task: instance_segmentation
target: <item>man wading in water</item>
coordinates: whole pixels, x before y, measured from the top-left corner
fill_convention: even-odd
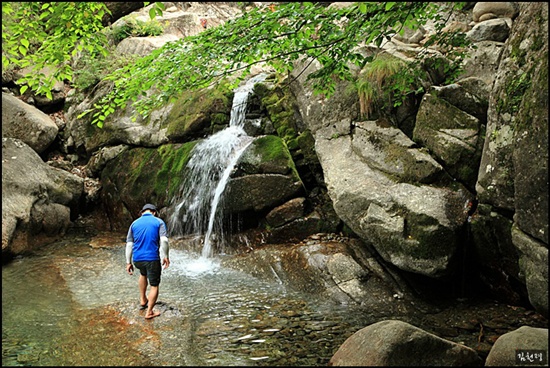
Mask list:
[[[149,204],[145,204],[140,213],[141,216],[132,223],[128,231],[126,242],[126,269],[129,275],[133,275],[134,266],[139,269],[140,273],[138,283],[140,295],[140,309],[147,309],[145,316],[146,319],[151,319],[160,315],[160,311],[154,311],[153,308],[158,298],[161,275],[161,259],[165,270],[170,265],[169,256],[169,248],[166,225],[164,221],[157,217],[157,211],[156,206]],[[146,295],[146,291],[149,283],[150,289],[148,297]]]

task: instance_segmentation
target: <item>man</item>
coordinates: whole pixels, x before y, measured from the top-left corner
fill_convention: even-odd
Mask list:
[[[157,209],[155,205],[149,204],[145,204],[140,213],[140,217],[131,224],[127,234],[126,245],[126,269],[128,273],[133,276],[134,266],[140,270],[140,276],[138,282],[140,297],[140,309],[147,309],[144,319],[151,319],[160,315],[160,312],[153,310],[158,297],[161,274],[161,259],[165,270],[170,265],[169,256],[169,248],[166,225],[164,221],[157,217]],[[146,296],[147,285],[151,285],[148,297]]]

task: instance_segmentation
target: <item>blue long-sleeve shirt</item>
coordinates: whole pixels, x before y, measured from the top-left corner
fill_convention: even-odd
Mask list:
[[[155,216],[151,213],[145,212],[130,225],[128,232],[126,241],[127,245],[127,249],[126,253],[127,263],[139,261],[153,261],[161,259],[161,252],[163,258],[168,258],[168,251],[167,232],[166,225],[163,220]],[[161,242],[161,237],[166,238],[166,242]]]

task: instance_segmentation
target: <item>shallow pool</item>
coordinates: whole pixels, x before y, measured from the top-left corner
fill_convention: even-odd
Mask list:
[[[206,259],[183,249],[171,249],[171,266],[163,272],[157,309],[163,314],[152,320],[145,320],[138,306],[137,272],[132,277],[125,272],[124,239],[116,236],[98,246],[90,246],[90,238],[75,236],[45,247],[31,256],[20,257],[2,268],[2,366],[91,365],[183,365],[224,366],[325,365],[346,338],[375,319],[365,311],[289,290],[279,283],[263,281],[244,273],[222,267],[217,259]]]

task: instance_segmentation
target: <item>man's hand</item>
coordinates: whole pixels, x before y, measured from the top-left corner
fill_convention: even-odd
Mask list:
[[[129,275],[133,275],[134,268],[132,263],[128,263],[126,266],[126,270]]]
[[[163,268],[165,269],[169,267],[170,263],[169,259],[168,258],[164,258],[162,262]]]

